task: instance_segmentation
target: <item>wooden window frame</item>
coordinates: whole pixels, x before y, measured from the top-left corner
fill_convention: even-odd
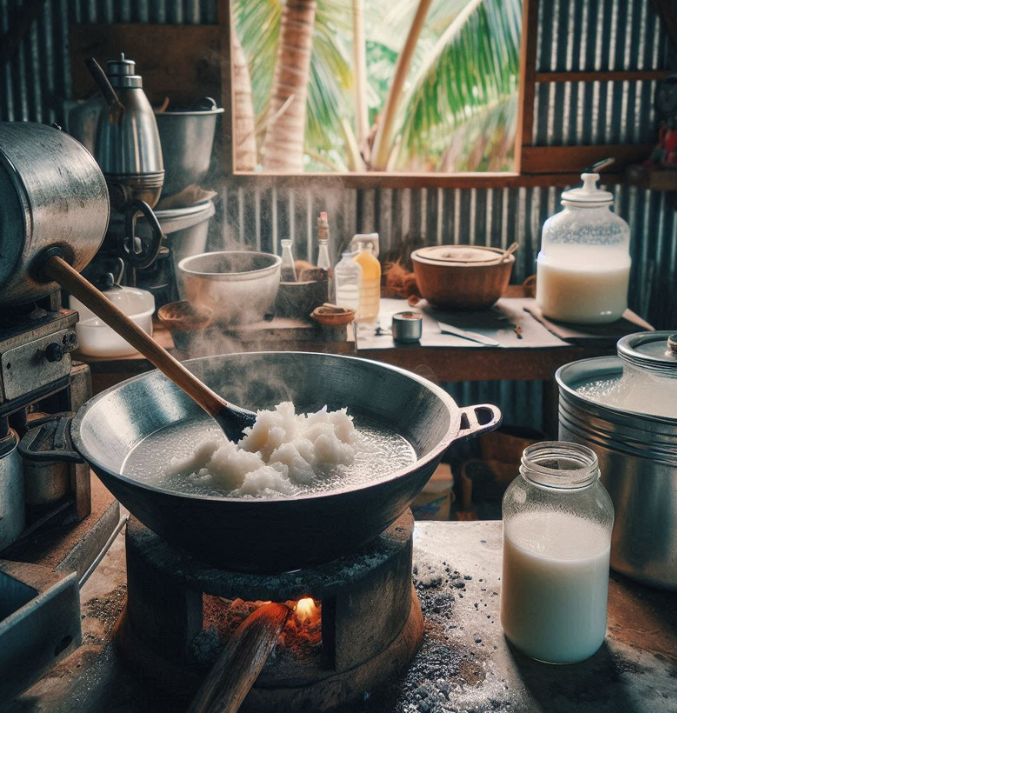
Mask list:
[[[156,82],[171,90],[205,85],[219,91],[223,112],[217,149],[219,165],[226,179],[251,183],[287,184],[307,179],[321,180],[343,188],[504,188],[571,185],[578,182],[580,170],[603,158],[614,157],[616,162],[601,173],[610,184],[624,180],[626,167],[650,157],[654,144],[615,144],[560,146],[537,146],[529,143],[534,129],[537,83],[637,81],[661,79],[673,73],[661,70],[567,71],[538,71],[536,67],[538,30],[538,0],[523,0],[519,101],[514,157],[515,172],[416,173],[392,172],[274,173],[235,170],[234,159],[230,32],[231,0],[219,0],[217,25],[97,24],[71,25],[69,46],[72,59],[73,95],[82,99],[95,89],[80,60],[89,56],[107,56],[111,50],[123,50],[136,57],[145,83]],[[177,52],[176,56],[165,55],[164,48],[137,50],[137,40],[170,40]],[[208,93],[192,93],[192,98],[204,95]]]

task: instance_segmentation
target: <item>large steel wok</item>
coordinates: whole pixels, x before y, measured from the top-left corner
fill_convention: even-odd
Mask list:
[[[153,432],[178,423],[207,417],[188,396],[157,370],[138,376],[92,398],[75,416],[71,428],[74,446],[113,494],[137,518],[164,539],[209,564],[228,569],[259,572],[278,572],[321,563],[358,549],[393,522],[427,482],[451,442],[496,428],[502,417],[493,404],[459,408],[445,390],[418,376],[393,366],[353,357],[295,352],[257,352],[196,359],[184,364],[217,391],[249,408],[271,407],[282,400],[293,400],[298,411],[346,407],[358,425],[361,418],[398,433],[411,443],[418,457],[414,464],[361,486],[290,498],[234,498],[175,493],[125,476],[121,470],[129,453]]]

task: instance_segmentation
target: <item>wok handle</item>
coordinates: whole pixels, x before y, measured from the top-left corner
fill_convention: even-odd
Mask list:
[[[460,408],[460,415],[461,419],[460,428],[455,438],[457,440],[483,433],[492,431],[498,428],[502,422],[502,415],[499,408],[492,404],[479,404]]]
[[[66,412],[52,415],[30,424],[21,441],[20,451],[24,458],[41,462],[60,461],[78,463],[84,463],[84,459],[74,446],[71,434],[71,429],[74,413]]]

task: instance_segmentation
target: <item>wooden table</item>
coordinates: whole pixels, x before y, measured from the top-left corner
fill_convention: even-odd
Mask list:
[[[615,354],[615,340],[610,339],[605,343],[589,343],[586,347],[569,344],[523,348],[466,346],[393,346],[353,350],[351,344],[327,338],[318,326],[308,320],[277,318],[245,327],[243,338],[222,345],[214,344],[199,353],[184,354],[176,348],[170,332],[155,319],[153,337],[179,359],[235,351],[278,351],[283,350],[356,355],[402,367],[437,383],[500,381],[543,381],[544,405],[544,431],[551,436],[557,432],[557,391],[553,373],[564,364],[588,357]],[[115,358],[93,358],[76,353],[75,358],[90,365],[94,392],[99,392],[135,375],[151,370],[152,366],[138,354]],[[510,298],[521,296],[521,286],[511,286]],[[527,315],[523,322],[539,323]]]

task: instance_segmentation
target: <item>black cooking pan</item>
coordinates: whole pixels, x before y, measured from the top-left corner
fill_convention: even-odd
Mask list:
[[[298,497],[255,499],[183,494],[160,488],[122,474],[127,456],[150,434],[180,422],[211,418],[161,373],[154,371],[129,380],[92,398],[75,416],[71,428],[74,446],[114,495],[140,521],[170,543],[217,567],[254,572],[277,572],[322,563],[359,548],[390,525],[426,484],[446,449],[453,441],[495,429],[502,417],[493,404],[459,408],[444,390],[419,376],[393,366],[353,357],[293,352],[255,352],[190,360],[184,364],[219,393],[248,408],[269,408],[284,400],[292,400],[299,412],[347,407],[357,425],[362,421],[398,433],[412,444],[417,458],[414,464],[360,486]]]

